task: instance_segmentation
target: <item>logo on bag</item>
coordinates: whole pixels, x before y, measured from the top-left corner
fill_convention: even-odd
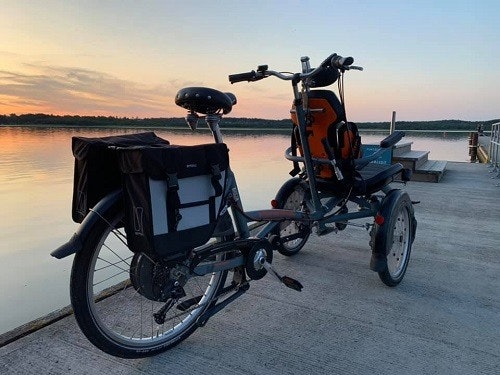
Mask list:
[[[135,207],[134,210],[134,231],[136,235],[144,235],[143,223],[144,209],[141,207]]]
[[[188,164],[187,163],[186,168],[196,168],[199,166],[195,163],[191,163],[193,164]]]

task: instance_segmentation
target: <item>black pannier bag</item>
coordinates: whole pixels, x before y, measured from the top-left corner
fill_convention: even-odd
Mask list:
[[[213,234],[225,200],[226,176],[229,163],[228,150],[226,144],[205,144],[192,146],[142,147],[123,149],[119,153],[119,162],[123,177],[123,186],[125,213],[125,228],[129,248],[135,252],[143,252],[155,257],[170,259],[186,256],[190,250],[207,242]]]
[[[159,137],[153,132],[146,132],[142,133],[95,138],[81,137],[72,137],[72,151],[75,158],[74,169],[74,177],[72,207],[72,217],[75,222],[81,223],[91,208],[101,200],[104,196],[117,189],[121,188],[121,176],[116,151],[113,147],[124,147],[142,145],[168,145],[169,142]]]

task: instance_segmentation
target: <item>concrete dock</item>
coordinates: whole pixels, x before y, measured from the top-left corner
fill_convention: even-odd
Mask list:
[[[422,202],[415,207],[418,228],[407,273],[402,283],[395,288],[386,287],[368,267],[370,256],[368,233],[363,229],[348,227],[345,231],[323,237],[312,236],[305,248],[295,257],[288,258],[276,253],[273,264],[283,273],[300,280],[305,288],[299,293],[283,287],[270,277],[252,283],[248,292],[174,349],[151,358],[132,360],[114,358],[94,348],[79,331],[72,315],[0,348],[0,374],[298,374],[500,374],[500,189],[483,164],[448,163],[446,174],[440,183],[410,182],[407,187],[412,200]]]

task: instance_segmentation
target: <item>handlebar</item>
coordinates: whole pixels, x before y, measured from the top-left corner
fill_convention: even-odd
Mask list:
[[[257,73],[253,70],[252,71],[244,73],[240,73],[229,75],[229,80],[232,84],[234,83],[246,81],[250,82],[255,80],[256,76]]]
[[[326,59],[316,68],[308,72],[296,73],[286,73],[267,70],[267,66],[261,66],[257,71],[253,70],[248,72],[233,74],[228,77],[231,84],[245,81],[252,82],[271,76],[274,76],[283,80],[291,80],[295,77],[303,81],[307,79],[310,79],[320,72],[330,68],[340,69],[342,72],[346,70],[358,70],[363,71],[362,67],[352,65],[355,60],[351,57],[343,57],[334,53]],[[265,70],[260,68],[265,67]]]
[[[292,80],[294,75],[295,74],[289,73],[285,73],[268,70],[260,71],[255,71],[253,70],[249,72],[240,73],[229,75],[229,80],[232,84],[245,81],[252,82],[271,76],[275,76],[283,80]]]

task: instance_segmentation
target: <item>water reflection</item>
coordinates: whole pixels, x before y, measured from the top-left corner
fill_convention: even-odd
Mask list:
[[[2,267],[0,274],[0,285],[2,300],[0,307],[0,333],[8,330],[69,304],[69,276],[72,258],[57,260],[49,256],[50,251],[66,241],[78,227],[71,220],[71,202],[73,178],[73,161],[70,138],[75,135],[92,137],[137,132],[137,129],[34,128],[15,127],[0,127],[0,194],[2,206],[0,213],[0,263]],[[227,134],[225,139],[230,149],[231,165],[236,174],[246,209],[269,207],[269,203],[281,185],[287,179],[291,164],[283,158],[284,150],[290,145],[290,135],[285,132],[266,134],[245,131]],[[431,158],[463,161],[467,161],[467,135],[450,133],[426,135],[409,132],[405,140],[414,143],[414,149],[431,150]],[[155,130],[158,135],[174,143],[188,145],[212,142],[211,134],[205,130],[200,132]],[[377,133],[362,134],[364,143],[378,143],[385,134]]]

